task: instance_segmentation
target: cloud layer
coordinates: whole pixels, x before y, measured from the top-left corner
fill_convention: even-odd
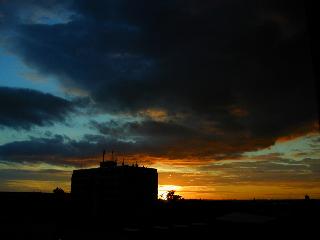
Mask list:
[[[232,0],[222,1],[151,1],[146,0],[132,1],[128,0],[90,1],[16,1],[5,2],[0,8],[1,18],[2,44],[27,64],[42,74],[55,75],[65,89],[76,89],[87,94],[94,108],[99,112],[117,115],[122,114],[133,117],[141,117],[139,121],[92,122],[88,125],[99,133],[94,137],[102,140],[97,145],[101,148],[106,138],[117,150],[176,158],[199,157],[217,159],[232,158],[246,151],[252,151],[270,146],[279,138],[294,134],[303,134],[314,130],[313,124],[318,118],[307,29],[303,7],[299,1],[252,1],[241,2]],[[6,126],[29,129],[32,125],[44,125],[63,120],[70,109],[70,102],[33,91],[9,89],[1,89],[7,94],[0,97],[10,98],[12,108],[5,108],[0,123]],[[156,111],[163,111],[162,117],[148,114]],[[82,149],[91,149],[91,143],[84,138],[87,144]],[[68,158],[72,151],[63,151]],[[27,96],[28,101],[19,100]],[[73,147],[73,154],[77,154]]]

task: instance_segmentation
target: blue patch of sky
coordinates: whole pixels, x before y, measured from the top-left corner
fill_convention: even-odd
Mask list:
[[[85,115],[77,115],[73,114],[75,115],[69,117],[65,122],[58,123],[48,126],[33,126],[30,130],[20,129],[16,129],[5,127],[0,128],[1,133],[0,140],[0,146],[11,142],[18,141],[23,141],[28,140],[31,138],[51,138],[55,135],[65,135],[73,140],[79,141],[82,140],[84,135],[89,134],[94,134],[92,135],[100,134],[97,129],[92,128],[89,123],[92,120],[100,123],[104,123],[112,120],[117,122],[121,122],[126,121],[131,119],[130,117],[126,117],[116,116],[108,114],[101,114],[89,116]]]
[[[83,127],[83,126],[76,124],[71,127],[62,123],[58,123],[51,126],[39,127],[34,127],[30,130],[18,129],[20,130],[7,128],[5,127],[1,129],[0,146],[11,142],[20,141],[26,141],[32,138],[52,138],[56,135],[65,135],[73,140],[77,141],[81,140],[84,134],[91,134],[95,133],[91,129]]]
[[[10,87],[25,88],[41,91],[41,92],[50,93],[56,96],[63,97],[65,96],[65,94],[60,87],[58,81],[55,77],[51,76],[46,76],[40,75],[33,69],[24,64],[18,57],[13,55],[9,53],[4,49],[0,47],[0,86]]]
[[[133,116],[128,114],[119,114],[115,115],[104,113],[95,115],[92,120],[94,120],[99,123],[102,123],[113,120],[114,121],[120,124],[126,123],[127,122],[138,121],[142,121],[144,118],[138,115],[137,116]]]
[[[277,142],[273,145],[267,148],[256,151],[248,152],[244,153],[243,156],[246,157],[246,156],[251,158],[268,155],[276,153],[281,154],[281,157],[294,160],[302,160],[307,157],[312,158],[320,158],[320,153],[315,148],[313,143],[320,137],[320,134],[311,134],[296,138],[295,139],[283,142]]]
[[[28,140],[31,138],[51,138],[55,135],[65,135],[70,138],[74,140],[78,141],[82,139],[83,135],[88,134],[94,134],[95,132],[91,129],[86,126],[87,119],[81,116],[74,119],[70,119],[70,121],[65,123],[56,123],[50,126],[33,126],[30,130],[20,129],[15,129],[4,127],[1,129],[0,145],[1,145],[16,141],[23,141]]]
[[[37,19],[37,21],[38,23],[43,24],[49,25],[64,24],[69,22],[70,21],[66,18],[62,16],[54,17],[46,16],[42,16]]]
[[[88,121],[91,119],[95,119],[95,115],[91,117],[78,115],[73,117],[68,118],[65,123],[57,123],[52,126],[47,127],[39,129],[40,130],[42,135],[46,134],[46,131],[53,133],[51,134],[65,135],[74,140],[79,141],[82,139],[85,134],[94,134],[96,133],[94,129],[91,129],[88,125]]]
[[[23,141],[28,139],[28,137],[25,130],[17,130],[5,127],[1,127],[0,130],[1,134],[0,139],[0,145],[2,145],[15,141]]]

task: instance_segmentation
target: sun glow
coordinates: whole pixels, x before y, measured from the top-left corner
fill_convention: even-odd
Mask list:
[[[166,200],[166,193],[169,191],[173,190],[178,192],[181,188],[181,186],[173,185],[159,185],[158,188],[158,198],[161,199]]]

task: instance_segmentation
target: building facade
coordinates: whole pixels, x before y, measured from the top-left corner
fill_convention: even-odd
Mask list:
[[[73,200],[92,206],[99,209],[106,205],[115,204],[124,204],[128,203],[133,204],[149,204],[157,200],[158,196],[158,174],[156,169],[150,168],[140,167],[136,164],[131,166],[122,164],[119,167],[115,161],[102,161],[99,168],[85,169],[74,170],[72,175],[71,186],[71,195]]]

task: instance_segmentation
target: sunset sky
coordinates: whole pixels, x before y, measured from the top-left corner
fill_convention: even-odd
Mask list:
[[[265,0],[163,0],[159,1],[141,0],[62,0],[0,0],[0,191],[35,191],[50,192],[58,186],[69,192],[72,169],[98,166],[104,149],[117,152],[118,160],[157,168],[159,173],[159,193],[174,189],[185,198],[218,199],[289,198],[303,198],[306,193],[314,198],[320,198],[320,138],[315,85],[305,12],[303,1]]]

